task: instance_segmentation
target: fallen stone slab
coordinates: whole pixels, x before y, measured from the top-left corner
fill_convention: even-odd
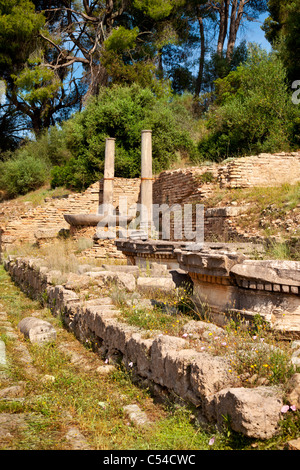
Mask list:
[[[27,317],[22,320],[18,323],[18,328],[23,335],[30,340],[31,343],[43,344],[43,343],[55,341],[56,339],[56,331],[52,324],[43,320],[33,317]]]
[[[135,275],[139,275],[140,271],[140,270],[139,266],[133,265],[112,265],[104,264],[103,267],[105,270],[113,272],[129,273]]]
[[[34,235],[37,240],[50,239],[57,238],[58,236],[59,230],[55,229],[39,229],[35,231]]]
[[[134,292],[136,288],[136,279],[134,275],[130,273],[126,272],[110,271],[102,271],[96,272],[90,271],[92,272],[86,272],[85,275],[88,276],[95,281],[101,282],[103,286],[110,282],[114,282],[121,288],[123,288],[130,292]]]
[[[18,336],[17,335],[14,329],[9,322],[6,322],[6,324],[2,324],[5,323],[0,321],[0,326],[1,332],[2,332],[9,338],[13,339],[17,339]]]
[[[156,291],[173,292],[176,287],[176,286],[172,278],[150,277],[139,277],[137,280],[137,286],[140,290],[145,291]]]
[[[0,413],[0,442],[8,440],[13,438],[15,433],[18,433],[25,430],[31,420],[35,419],[33,414],[27,413]]]
[[[81,289],[85,289],[91,286],[92,282],[91,277],[84,274],[79,275],[81,274],[70,273],[67,280],[65,284],[65,288],[68,290],[76,290],[80,291]]]
[[[191,320],[184,325],[182,329],[183,335],[184,336],[192,335],[195,339],[195,337],[202,339],[208,340],[211,338],[218,336],[222,337],[226,336],[226,331],[222,328],[214,324],[199,320]]]

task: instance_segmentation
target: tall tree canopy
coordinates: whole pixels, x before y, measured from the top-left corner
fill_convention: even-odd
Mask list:
[[[287,69],[290,82],[300,79],[300,66],[299,62],[300,52],[300,0],[288,0],[284,1],[276,0],[269,0],[268,3],[269,16],[265,21],[263,29],[265,31],[266,37],[272,45],[275,48],[279,51],[281,58]]]
[[[24,116],[36,136],[56,122],[67,118],[73,109],[81,109],[87,98],[98,94],[100,89],[114,83],[125,84],[137,83],[144,87],[150,87],[157,95],[171,83],[176,93],[188,89],[198,97],[203,90],[206,59],[208,55],[217,56],[224,66],[215,67],[216,79],[221,69],[227,73],[235,66],[234,53],[239,29],[245,20],[252,21],[266,8],[266,0],[64,0],[0,0],[0,78],[6,82],[6,111],[3,106],[0,110],[0,118],[9,109]]]

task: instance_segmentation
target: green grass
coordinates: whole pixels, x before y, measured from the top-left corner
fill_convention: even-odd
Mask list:
[[[30,202],[33,207],[40,205],[44,203],[44,199],[49,198],[56,197],[60,197],[71,194],[72,192],[66,188],[60,187],[52,189],[49,184],[47,184],[38,189],[31,191],[24,195],[20,195],[13,199],[18,203],[23,203]]]
[[[240,206],[248,205],[246,213],[239,217],[239,226],[247,232],[250,229],[256,229],[264,236],[280,235],[284,239],[288,239],[292,236],[299,235],[299,230],[291,235],[287,232],[283,226],[274,226],[273,221],[278,220],[284,221],[285,219],[298,217],[300,213],[300,182],[293,185],[286,183],[278,186],[268,187],[261,187],[225,189],[216,186],[211,196],[206,199],[205,204],[207,207],[224,206],[234,203]],[[260,225],[263,218],[264,224]]]

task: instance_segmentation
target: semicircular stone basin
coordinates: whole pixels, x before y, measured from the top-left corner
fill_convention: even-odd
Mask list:
[[[125,226],[133,220],[133,216],[110,215],[92,214],[64,214],[64,217],[67,223],[68,223],[72,226],[97,226],[100,222],[104,226],[109,224],[119,226]]]

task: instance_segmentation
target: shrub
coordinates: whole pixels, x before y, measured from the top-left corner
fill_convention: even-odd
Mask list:
[[[288,150],[298,143],[300,113],[298,108],[293,104],[287,86],[286,73],[285,69],[276,53],[268,53],[256,47],[251,47],[247,61],[229,74],[226,78],[216,80],[216,100],[207,117],[207,126],[210,132],[199,144],[200,154],[205,158],[217,161],[230,157]]]
[[[18,195],[22,195],[41,186],[47,181],[49,171],[45,162],[38,158],[23,152],[19,152],[14,158],[1,163],[0,168],[0,189],[4,191],[9,197],[14,197]]]
[[[164,97],[158,97],[149,89],[144,89],[137,85],[131,86],[115,86],[101,90],[99,95],[91,99],[84,110],[63,124],[62,128],[65,136],[66,147],[73,156],[63,165],[53,167],[51,187],[63,185],[74,189],[81,190],[102,177],[104,168],[105,140],[108,136],[116,138],[115,174],[118,177],[139,177],[141,162],[141,130],[146,129],[151,129],[153,133],[153,166],[154,172],[158,172],[169,167],[176,157],[176,153],[188,154],[192,159],[196,152],[196,146],[188,130],[188,123],[193,121],[186,107],[178,99],[173,101],[167,92]]]

